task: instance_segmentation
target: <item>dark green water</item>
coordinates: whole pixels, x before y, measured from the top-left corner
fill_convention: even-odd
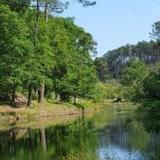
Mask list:
[[[47,128],[44,126],[38,129],[24,128],[12,128],[8,130],[0,132],[0,160],[160,160],[160,138],[158,121],[156,116],[144,116],[140,121],[136,114],[133,114],[133,112],[127,112],[109,113],[108,111],[104,111],[101,113],[99,113],[90,118],[81,117],[77,120],[67,125],[63,125],[51,126]]]

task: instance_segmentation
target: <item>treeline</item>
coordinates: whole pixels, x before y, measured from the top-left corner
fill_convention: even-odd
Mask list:
[[[152,26],[152,30],[150,35],[153,40],[147,42],[145,41],[139,42],[135,45],[127,45],[111,51],[109,51],[103,56],[95,59],[94,63],[96,67],[97,73],[98,78],[106,85],[113,83],[113,79],[119,83],[121,87],[121,94],[116,90],[117,95],[125,99],[137,102],[142,102],[145,107],[154,108],[158,109],[160,104],[160,47],[160,21],[156,21]]]
[[[66,7],[68,3],[62,3],[58,1],[40,1],[30,2],[29,0],[19,1],[14,0],[12,1],[1,0],[0,3],[0,94],[1,100],[7,96],[12,98],[13,103],[15,100],[17,91],[27,92],[28,96],[28,100],[27,105],[30,107],[33,94],[36,96],[39,103],[43,103],[44,97],[54,92],[56,97],[59,96],[62,101],[66,101],[70,99],[70,97],[78,97],[93,98],[96,81],[96,73],[93,61],[92,56],[96,51],[96,44],[91,35],[85,32],[84,29],[75,25],[72,19],[68,18],[61,18],[55,17],[50,14],[50,11],[62,12]],[[85,6],[92,5],[95,3],[88,1],[78,1]]]
[[[101,57],[96,59],[95,61],[96,67],[97,65],[98,76],[100,80],[105,81],[106,79],[107,73],[110,77],[115,78],[120,78],[120,77],[123,72],[123,71],[132,60],[138,59],[145,62],[145,64],[151,65],[159,61],[160,59],[160,51],[159,42],[151,40],[152,41],[147,42],[145,41],[139,42],[135,45],[130,45],[128,44],[117,49],[110,51],[109,51]]]
[[[124,70],[124,71],[120,79],[121,84],[123,85],[124,92],[124,97],[129,100],[136,102],[140,102],[142,105],[140,109],[142,109],[146,111],[153,111],[150,113],[154,112],[159,113],[160,109],[159,107],[160,105],[160,64],[159,62],[155,64],[153,68],[151,68],[148,66],[143,62],[139,60],[134,60],[129,63],[129,64]]]
[[[143,107],[141,108],[148,110],[149,112],[151,111],[159,113],[160,99],[160,69],[159,54],[158,50],[160,49],[159,47],[160,41],[160,21],[157,22],[153,24],[153,28],[151,34],[155,40],[145,44],[150,44],[154,47],[150,51],[147,47],[148,45],[145,46],[146,51],[141,55],[144,55],[142,59],[138,58],[134,59],[136,58],[131,59],[128,64],[123,70],[120,76],[120,81],[124,88],[126,95],[127,98],[133,100],[131,101],[141,102]],[[147,58],[145,60],[145,57],[149,57]],[[148,65],[148,64],[152,64],[153,65]]]

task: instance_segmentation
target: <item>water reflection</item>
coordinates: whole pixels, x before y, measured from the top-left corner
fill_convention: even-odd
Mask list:
[[[113,158],[111,159],[122,160],[138,160],[143,158],[142,150],[147,146],[146,145],[148,137],[144,130],[143,129],[138,122],[139,121],[134,120],[135,118],[136,117],[129,118],[128,116],[132,117],[131,116],[133,115],[126,115],[126,117],[118,116],[111,122],[106,126],[103,129],[103,131],[99,138],[100,140],[100,147],[98,150],[99,156],[101,160],[108,159]],[[142,142],[142,138],[145,142],[145,143]]]
[[[71,124],[65,125],[58,125],[53,127],[47,128],[42,127],[42,128],[34,130],[29,129],[22,129],[14,128],[10,130],[0,132],[0,160],[9,160],[13,159],[20,160],[48,160],[52,159],[53,160],[72,159],[83,158],[87,160],[91,159],[97,159],[96,152],[97,140],[95,128],[93,122],[87,121],[81,119]]]
[[[9,130],[5,131],[0,131],[0,160],[158,160],[160,157],[160,135],[157,131],[156,126],[148,127],[151,123],[146,123],[146,116],[141,116],[141,120],[136,118],[135,114],[129,113],[131,112],[125,113],[110,114],[105,112],[94,115],[92,118],[80,118],[72,123],[66,125],[62,125],[52,126],[47,128],[42,124],[39,129],[23,128],[13,128]],[[151,127],[154,130],[150,131]],[[153,123],[153,116],[152,121]]]
[[[145,110],[145,112],[143,111],[138,114],[138,118],[142,123],[144,127],[144,129],[148,132],[150,136],[149,143],[147,150],[148,153],[151,153],[148,155],[149,159],[154,160],[159,160],[160,158],[160,114],[158,110],[156,111],[151,111]],[[141,107],[143,107],[142,105]]]

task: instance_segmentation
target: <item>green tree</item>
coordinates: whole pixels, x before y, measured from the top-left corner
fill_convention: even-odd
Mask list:
[[[0,3],[3,4],[8,5],[9,6],[11,10],[18,11],[18,12],[23,11],[28,8],[29,8],[30,4],[30,0],[0,0]]]
[[[158,41],[160,40],[160,21],[155,22],[152,26],[152,32],[150,33],[151,37],[152,38]]]
[[[153,100],[160,100],[160,91],[159,93],[160,87],[160,72],[151,72],[148,76],[144,82],[144,86],[145,98]]]
[[[44,100],[44,86],[42,86],[42,84],[45,85],[52,82],[49,76],[49,75],[51,72],[52,67],[53,69],[54,61],[53,56],[54,52],[53,49],[50,44],[49,34],[50,34],[49,30],[50,26],[46,23],[44,18],[41,16],[39,17],[38,28],[36,35],[35,37],[35,26],[37,22],[35,21],[34,16],[35,12],[34,9],[31,13],[31,11],[27,13],[25,17],[26,21],[26,23],[28,26],[30,30],[29,31],[29,37],[34,47],[32,54],[31,53],[29,59],[25,64],[25,73],[24,77],[26,77],[25,79],[25,83],[28,89],[28,106],[30,106],[31,102],[32,92],[33,88],[37,88],[35,89],[38,90],[38,102],[43,102]]]
[[[69,3],[69,1],[63,1],[63,2],[59,0],[36,0],[36,11],[37,9],[36,20],[35,31],[35,35],[36,37],[39,23],[40,7],[44,9],[46,24],[48,21],[48,15],[49,11],[52,12],[56,12],[60,13],[64,11],[64,9],[66,9]],[[40,98],[39,99],[40,101],[38,102],[43,102],[45,89],[45,85],[42,83],[40,88],[39,91]],[[96,2],[95,1],[83,0],[78,0],[79,3],[83,4],[83,6],[88,6],[96,4]]]
[[[122,46],[116,49],[109,51],[101,57],[100,57],[102,61],[105,60],[107,64],[108,71],[111,76],[115,78],[119,78],[124,69],[127,67],[129,62],[135,59],[138,59],[145,62],[146,64],[153,65],[159,61],[160,59],[160,52],[159,43],[158,43],[155,41],[152,40],[148,42],[144,41],[139,42],[135,45],[128,45]]]
[[[83,93],[86,92],[84,91],[89,92],[89,91],[94,86],[90,87],[89,86],[92,85],[93,80],[95,85],[95,72],[92,59],[90,53],[94,53],[95,51],[95,46],[96,44],[89,33],[86,33],[82,28],[78,27],[74,24],[72,20],[68,19],[64,19],[62,18],[60,19],[55,19],[52,21],[53,31],[54,34],[50,35],[55,37],[54,40],[55,40],[52,44],[54,49],[55,47],[56,49],[55,51],[56,53],[54,58],[56,62],[53,72],[54,89],[56,93],[60,95],[61,99],[64,100],[69,98],[69,96],[73,96],[76,97],[81,95],[82,96],[82,85],[84,90]],[[83,85],[80,83],[82,83],[82,81],[87,84]],[[88,84],[88,88],[84,88],[86,87]],[[63,33],[63,37],[61,36]],[[83,94],[85,96],[87,94]],[[89,82],[90,79],[90,84]]]
[[[0,6],[0,31],[1,29],[0,36],[0,79],[1,87],[6,89],[10,91],[7,92],[12,92],[12,99],[14,102],[16,89],[19,85],[23,84],[22,83],[23,76],[24,69],[23,71],[23,66],[28,59],[30,53],[31,53],[32,49],[32,45],[30,41],[28,39],[28,29],[25,24],[23,20],[19,18],[17,13],[11,11],[8,7],[1,5]]]
[[[105,58],[101,57],[100,58],[96,58],[94,61],[95,67],[96,65],[97,77],[98,77],[100,81],[105,82],[106,82],[108,74],[108,69],[107,60]]]
[[[1,67],[0,72],[1,76],[0,80],[1,86],[1,90],[4,90],[8,93],[12,92],[13,101],[17,87],[23,87],[24,90],[28,89],[28,100],[27,105],[30,106],[32,98],[33,90],[37,93],[38,90],[38,102],[44,102],[44,94],[48,91],[54,91],[59,94],[62,100],[68,99],[72,96],[76,98],[78,96],[91,98],[94,90],[94,86],[96,82],[95,70],[92,58],[91,57],[96,51],[96,44],[91,35],[87,33],[81,28],[75,25],[72,19],[56,18],[49,16],[48,19],[44,18],[45,14],[39,8],[43,3],[42,1],[38,1],[37,8],[35,9],[28,8],[22,15],[14,11],[8,2],[8,7],[1,5],[1,12],[0,19],[1,23],[0,28],[2,32],[0,35],[1,42],[0,43],[0,52],[3,52],[0,56]],[[86,1],[83,6],[90,5]]]
[[[134,100],[138,100],[144,93],[143,92],[143,83],[145,79],[148,75],[149,73],[149,69],[145,64],[144,62],[137,60],[133,60],[135,61],[132,61],[124,71],[122,75],[121,80],[122,84],[127,88],[125,89],[129,92],[125,93],[131,98]]]

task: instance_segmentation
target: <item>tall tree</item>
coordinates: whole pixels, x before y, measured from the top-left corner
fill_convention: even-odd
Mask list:
[[[15,12],[12,12],[8,7],[1,5],[0,6],[0,31],[1,29],[0,36],[0,76],[1,86],[7,87],[10,90],[12,90],[12,99],[14,102],[15,96],[16,87],[22,83],[23,76],[23,66],[28,59],[29,55],[32,51],[32,45],[29,39],[28,38],[28,29],[26,26],[24,21],[17,16],[19,15]]]
[[[49,12],[56,12],[60,13],[64,11],[68,6],[69,5],[69,1],[52,0],[51,0],[36,0],[37,15],[36,24],[37,24],[36,27],[36,31],[38,27],[37,25],[38,25],[39,8],[40,6],[43,8],[45,15],[45,19],[47,23],[48,21],[48,16]],[[40,88],[39,91],[39,102],[42,103],[43,103],[45,89],[45,85],[42,83]],[[84,7],[92,5],[95,5],[96,3],[95,1],[83,0],[78,0],[78,2],[82,4]]]
[[[35,36],[35,26],[37,25],[37,21],[35,21],[35,17],[34,16],[35,12],[34,10],[31,12],[27,13],[26,18],[25,16],[26,22],[30,30],[29,31],[30,36],[29,37],[32,42],[34,45],[34,47],[33,54],[30,54],[30,58],[25,65],[26,71],[26,83],[28,87],[30,92],[28,93],[31,93],[31,91],[34,87],[38,89],[38,96],[39,94],[38,102],[42,102],[43,104],[44,96],[44,86],[41,85],[46,84],[47,84],[49,80],[48,75],[50,71],[53,66],[54,62],[53,55],[54,52],[50,44],[49,33],[48,31],[50,26],[46,23],[44,18],[43,15],[39,16],[38,19],[38,28]],[[30,106],[30,101],[28,103]],[[30,94],[29,97],[31,96]]]
[[[0,0],[1,5],[2,4],[5,4],[9,6],[11,9],[11,10],[18,11],[18,12],[23,11],[28,8],[30,7],[30,0]]]
[[[51,35],[51,37],[55,37],[54,40],[56,41],[52,41],[53,48],[56,48],[55,53],[56,53],[54,58],[56,62],[53,71],[53,73],[54,89],[56,93],[60,95],[61,99],[64,100],[69,98],[69,96],[83,96],[87,95],[86,97],[91,95],[91,89],[95,83],[95,72],[93,62],[90,53],[94,53],[96,44],[90,34],[85,32],[82,28],[78,27],[74,24],[72,20],[68,19],[58,18],[60,19],[54,19],[52,23],[53,29],[54,29]],[[85,93],[86,91],[86,94],[82,94],[82,93],[83,88]],[[89,84],[89,80],[91,80],[90,82]],[[82,86],[82,82],[84,82],[83,84]],[[62,36],[63,33],[63,38]]]
[[[143,96],[144,92],[143,94],[143,83],[146,78],[147,77],[149,73],[149,69],[145,64],[144,62],[137,60],[133,60],[135,61],[131,61],[128,66],[124,71],[121,77],[121,81],[124,86],[126,87],[126,91],[129,91],[127,92],[128,98],[132,98],[130,99],[137,101],[142,98],[140,97]]]
[[[107,80],[108,72],[108,67],[106,59],[102,57],[98,58],[97,57],[94,61],[94,62],[96,69],[97,73],[97,77],[98,77],[100,81],[105,82]]]

